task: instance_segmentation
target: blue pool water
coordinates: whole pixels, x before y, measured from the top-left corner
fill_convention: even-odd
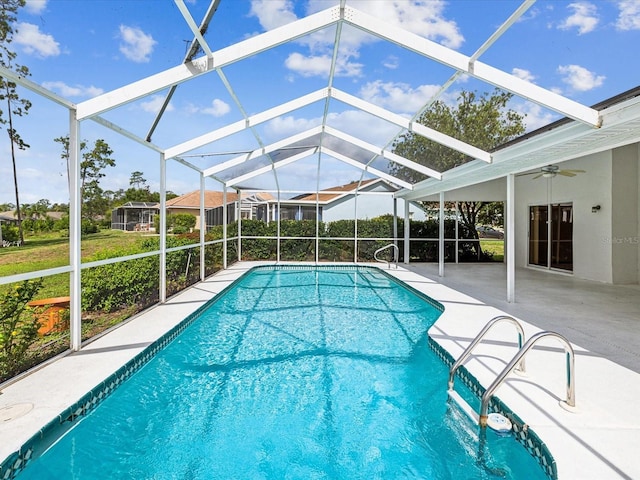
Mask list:
[[[485,447],[479,448],[476,428],[447,408],[446,393],[447,367],[429,348],[426,332],[440,314],[439,308],[376,269],[329,270],[325,268],[300,270],[255,268],[208,307],[187,329],[19,474],[19,479],[447,479],[546,479],[532,457],[512,438],[488,433]]]

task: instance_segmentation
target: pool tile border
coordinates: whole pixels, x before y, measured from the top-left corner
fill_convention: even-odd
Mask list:
[[[489,412],[496,412],[501,414],[508,418],[512,423],[514,436],[517,441],[532,455],[550,480],[558,480],[557,466],[555,460],[548,449],[546,445],[533,430],[529,428],[527,424],[507,406],[494,395],[489,402]],[[471,391],[477,398],[481,398],[486,389],[480,383],[463,365],[457,370],[456,375]],[[454,364],[455,360],[447,350],[430,337],[428,337],[428,343],[431,348],[446,365],[450,367]]]

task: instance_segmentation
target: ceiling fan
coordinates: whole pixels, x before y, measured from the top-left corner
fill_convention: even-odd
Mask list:
[[[536,175],[531,179],[536,179],[541,177],[548,178],[552,178],[558,175],[572,177],[579,173],[585,173],[585,170],[573,169],[561,169],[556,165],[548,165],[540,168],[540,170],[536,172],[524,173],[519,175]]]

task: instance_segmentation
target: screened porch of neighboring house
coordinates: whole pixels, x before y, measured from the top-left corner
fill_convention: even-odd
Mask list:
[[[112,211],[111,225],[111,229],[116,229],[126,231],[155,231],[154,224],[154,218],[159,212],[159,204],[152,202],[128,202]]]

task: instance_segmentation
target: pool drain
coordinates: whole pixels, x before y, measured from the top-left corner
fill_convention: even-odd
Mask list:
[[[0,422],[7,422],[15,419],[27,414],[33,409],[34,405],[31,403],[19,403],[21,404],[16,404],[0,407]]]

